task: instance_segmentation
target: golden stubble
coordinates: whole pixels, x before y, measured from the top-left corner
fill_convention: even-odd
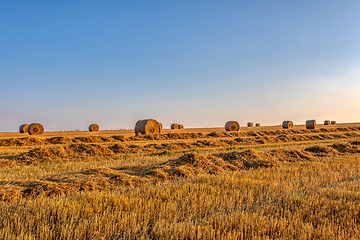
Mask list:
[[[67,147],[76,153],[89,155],[62,158],[45,151],[36,151],[35,160],[22,164],[3,165],[0,169],[1,187],[0,196],[10,201],[0,201],[0,238],[5,239],[283,239],[355,239],[359,236],[360,208],[360,158],[358,131],[349,128],[348,131],[328,132],[302,132],[291,134],[263,135],[256,131],[235,136],[225,136],[222,132],[212,133],[210,137],[181,139],[157,139],[153,137],[147,139],[105,142],[100,139],[74,143],[72,137],[51,143],[45,144],[36,141],[24,146],[0,146],[1,160],[15,162],[22,156],[37,148]],[[143,151],[134,153],[116,153],[109,155],[90,155],[103,147],[109,148],[115,144],[127,146],[135,145]],[[184,149],[160,149],[163,143],[180,146],[180,142],[186,143]],[[93,148],[70,148],[71,144],[100,145]],[[32,195],[25,196],[26,189],[35,189]],[[44,141],[51,137],[41,136]],[[258,140],[268,140],[264,144]],[[47,156],[48,161],[40,161]],[[48,195],[50,186],[52,194]]]

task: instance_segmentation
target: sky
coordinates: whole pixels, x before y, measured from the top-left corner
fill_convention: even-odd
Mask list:
[[[137,120],[151,118],[158,120],[168,129],[172,123],[180,123],[187,127],[213,127],[224,126],[227,120],[236,120],[244,127],[248,121],[263,125],[279,125],[285,120],[291,120],[296,124],[304,124],[307,119],[316,119],[318,123],[329,120],[340,122],[360,122],[360,1],[306,0],[301,1],[275,0],[221,1],[217,0],[133,1],[95,1],[91,0],[55,1],[14,1],[0,1],[0,132],[16,132],[21,124],[39,122],[48,131],[86,130],[90,123],[97,123],[101,129],[133,129]]]

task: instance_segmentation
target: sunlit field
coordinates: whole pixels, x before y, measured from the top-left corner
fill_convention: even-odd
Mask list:
[[[319,125],[317,129],[309,130],[302,126],[296,126],[292,129],[284,130],[279,126],[267,127],[243,127],[238,131],[231,132],[221,128],[166,130],[159,134],[135,136],[134,130],[86,132],[48,132],[36,137],[18,133],[0,133],[0,239],[250,239],[358,239],[360,233],[360,123],[329,126]]]

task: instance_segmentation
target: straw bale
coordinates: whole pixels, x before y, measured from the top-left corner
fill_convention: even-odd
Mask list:
[[[28,133],[31,135],[39,135],[43,134],[44,130],[44,128],[41,124],[37,123],[31,123],[33,124],[29,125],[28,129]]]
[[[99,126],[96,124],[92,124],[90,125],[89,126],[89,131],[92,131],[90,132],[95,131],[99,131]]]
[[[330,125],[331,121],[330,123],[330,120],[325,120],[324,123],[324,125]]]
[[[175,123],[173,124],[171,124],[171,129],[179,129],[179,124]]]
[[[293,122],[291,121],[283,121],[282,126],[282,128],[286,129],[290,129],[293,128]]]
[[[144,134],[154,134],[159,133],[161,132],[162,124],[158,122],[154,119],[145,119],[137,122],[135,126],[135,134],[138,135],[139,133]]]
[[[226,122],[225,126],[225,130],[228,131],[238,131],[240,128],[240,126],[238,122],[236,121],[230,121]]]
[[[260,126],[260,123],[256,123],[255,126],[258,127]]]
[[[162,123],[158,122],[158,123],[160,127],[160,132],[159,132],[160,134],[162,130],[163,128],[163,127]]]
[[[336,123],[337,122],[333,120],[332,122],[331,120],[331,125],[335,125]]]
[[[306,129],[316,129],[316,120],[307,120],[306,123]]]
[[[183,129],[184,128],[183,124],[177,124],[179,125],[179,129]]]
[[[28,133],[28,130],[29,124],[22,124],[19,128],[19,132],[22,133]]]
[[[248,122],[247,125],[249,127],[253,127],[253,123],[252,122]]]

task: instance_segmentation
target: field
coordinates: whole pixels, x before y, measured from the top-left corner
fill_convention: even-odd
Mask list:
[[[284,130],[279,126],[242,128],[237,132],[227,132],[222,128],[165,130],[160,134],[136,136],[132,130],[88,132],[74,131],[70,132],[48,132],[36,137],[18,133],[0,133],[0,239],[358,239],[360,235],[360,123],[329,125],[320,125],[314,130],[308,130],[303,126],[296,126],[292,129]]]

